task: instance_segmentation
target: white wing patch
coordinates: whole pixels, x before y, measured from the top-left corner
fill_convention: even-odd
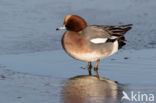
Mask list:
[[[115,39],[119,37],[116,36],[111,36],[110,39]]]
[[[104,43],[107,41],[107,38],[93,38],[95,39],[91,39],[90,41],[95,44]]]

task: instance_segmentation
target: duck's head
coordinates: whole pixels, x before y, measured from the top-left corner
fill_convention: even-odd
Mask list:
[[[69,31],[73,31],[78,32],[84,29],[87,25],[87,24],[83,18],[79,16],[75,15],[67,15],[64,20],[64,22],[63,26],[60,27],[55,30],[64,30],[65,29]]]

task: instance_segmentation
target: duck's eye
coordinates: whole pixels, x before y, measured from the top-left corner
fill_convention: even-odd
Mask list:
[[[69,25],[65,25],[66,29],[69,29],[71,27]]]

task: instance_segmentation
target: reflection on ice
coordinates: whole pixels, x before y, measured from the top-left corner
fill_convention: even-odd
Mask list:
[[[62,93],[62,99],[64,102],[65,103],[112,103],[116,102],[115,103],[120,100],[121,100],[120,97],[121,86],[119,89],[119,84],[115,82],[108,79],[104,78],[97,79],[96,77],[92,76],[78,76],[71,78],[67,80],[63,88]]]

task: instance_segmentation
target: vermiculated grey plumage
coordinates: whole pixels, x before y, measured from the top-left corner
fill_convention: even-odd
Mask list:
[[[119,45],[119,49],[126,44],[126,40],[124,36],[126,32],[127,32],[132,28],[132,24],[128,24],[128,25],[115,26],[101,25],[91,25],[85,28],[82,32],[82,34],[88,38],[86,39],[92,39],[97,37],[98,35],[98,38],[108,38],[107,42],[115,42],[113,41],[118,40]],[[96,32],[96,36],[95,34]],[[87,36],[88,35],[90,36]]]

